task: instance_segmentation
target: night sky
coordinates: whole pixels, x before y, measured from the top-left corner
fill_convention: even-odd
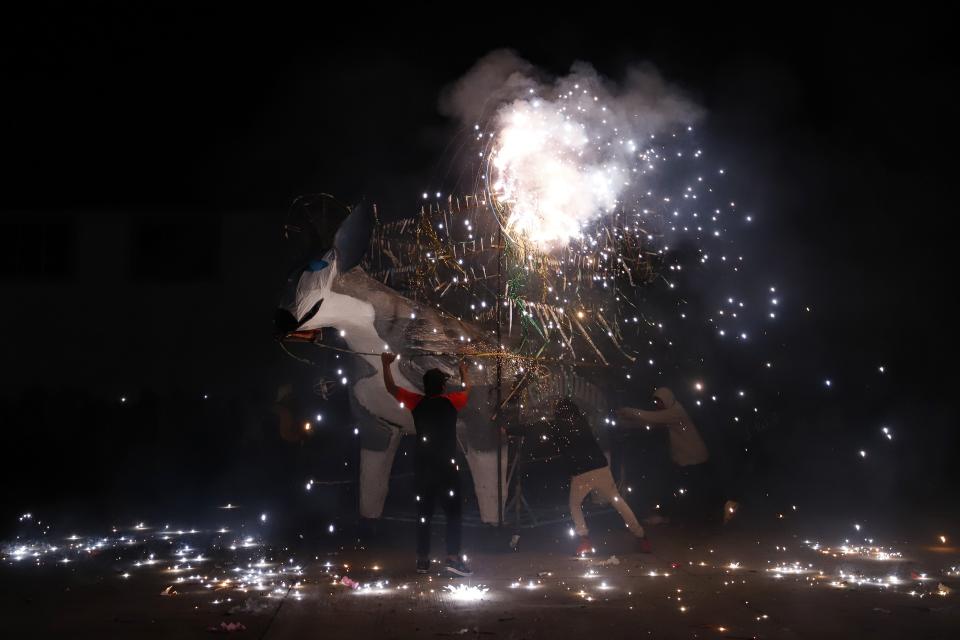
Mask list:
[[[751,248],[772,277],[784,283],[794,301],[815,307],[816,319],[785,319],[781,334],[796,370],[791,401],[838,420],[887,412],[914,420],[899,429],[922,429],[924,454],[956,441],[953,243],[950,226],[956,132],[949,22],[934,16],[840,17],[806,8],[804,19],[777,15],[761,26],[743,18],[621,16],[611,10],[516,21],[479,4],[468,8],[477,17],[459,18],[451,6],[413,11],[408,22],[376,27],[364,16],[254,12],[232,6],[215,9],[51,8],[3,20],[3,221],[110,214],[124,218],[188,215],[196,218],[277,213],[277,221],[297,194],[326,190],[349,200],[363,194],[377,202],[386,217],[407,215],[419,207],[420,192],[454,189],[456,124],[438,110],[439,94],[488,52],[506,46],[549,73],[564,74],[575,60],[585,60],[614,80],[631,64],[649,62],[707,111],[700,128],[710,154],[730,169],[733,192],[758,217]],[[104,325],[128,336],[158,333],[191,312],[175,307],[131,325],[121,302],[80,319],[79,340],[53,300],[42,308],[14,302],[26,290],[30,300],[56,298],[48,284],[5,273],[0,289],[8,292],[4,324],[6,401],[14,406],[23,388],[101,390],[102,380],[82,375],[82,362],[124,360],[127,369],[117,377],[139,378],[128,357],[129,341],[92,338]],[[251,380],[261,380],[265,354],[276,355],[267,332],[284,265],[271,263],[247,290],[244,309],[263,308],[263,317],[215,327],[232,354],[203,361],[204,377],[231,379],[248,358]],[[144,371],[184,367],[196,354],[198,341],[192,337],[144,353]],[[207,316],[228,317],[238,302],[227,295],[205,302]],[[185,278],[211,269],[202,261],[178,266]],[[835,395],[825,399],[819,384],[825,376],[839,380]],[[85,284],[71,284],[68,273],[66,288],[71,301],[83,300]],[[930,471],[935,479],[951,475],[946,460],[936,459]],[[872,374],[881,362],[891,373],[881,384]],[[24,370],[50,372],[23,381]],[[46,357],[38,366],[33,341]],[[184,293],[184,308],[198,302]],[[274,260],[276,243],[263,250]],[[59,360],[73,363],[65,376]],[[77,426],[96,435],[96,425]]]

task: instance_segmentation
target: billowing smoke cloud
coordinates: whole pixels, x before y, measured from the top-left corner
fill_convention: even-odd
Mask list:
[[[501,50],[488,54],[442,96],[441,110],[477,130],[478,140],[491,143],[484,149],[491,167],[491,191],[510,208],[509,227],[545,248],[578,236],[583,225],[621,205],[633,189],[643,189],[645,174],[654,169],[650,149],[651,137],[694,122],[703,111],[664,80],[652,65],[630,67],[621,83],[604,78],[588,63],[576,62],[568,75],[553,79],[511,51]]]

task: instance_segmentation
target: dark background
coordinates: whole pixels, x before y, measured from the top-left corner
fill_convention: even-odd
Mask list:
[[[766,427],[755,429],[751,487],[827,509],[850,504],[895,517],[919,509],[949,511],[958,478],[952,464],[957,438],[952,224],[956,134],[949,24],[942,16],[656,16],[603,10],[557,23],[543,16],[527,21],[477,6],[477,16],[456,17],[451,6],[415,9],[403,16],[346,16],[332,11],[266,14],[230,7],[195,9],[80,8],[52,5],[3,20],[3,175],[0,267],[3,441],[7,455],[2,476],[5,516],[46,505],[78,513],[107,514],[197,508],[246,494],[267,502],[301,481],[277,471],[295,456],[337,461],[312,475],[351,478],[356,448],[346,428],[316,437],[308,452],[279,438],[271,405],[282,383],[298,388],[302,416],[321,410],[344,422],[343,397],[324,402],[309,392],[317,373],[283,356],[271,338],[271,316],[285,267],[278,226],[291,199],[304,192],[329,191],[348,199],[365,194],[389,217],[415,212],[421,191],[450,190],[451,150],[459,129],[437,111],[438,94],[488,51],[508,46],[547,71],[561,75],[579,58],[616,80],[630,64],[648,61],[705,108],[704,147],[730,170],[729,189],[758,219],[749,241],[758,280],[783,282],[788,309],[769,345],[776,351],[778,377],[748,381],[762,398]],[[879,436],[880,424],[895,429],[890,447]],[[342,494],[328,509],[345,510]]]

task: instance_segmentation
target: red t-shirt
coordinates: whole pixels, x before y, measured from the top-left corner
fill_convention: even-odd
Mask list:
[[[400,387],[398,387],[395,397],[406,408],[412,411],[423,400],[424,396]],[[446,393],[439,396],[448,399],[457,411],[462,410],[466,405],[468,401],[468,392],[464,391]]]

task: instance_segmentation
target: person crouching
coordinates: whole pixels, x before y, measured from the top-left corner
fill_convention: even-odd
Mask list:
[[[579,542],[576,552],[578,556],[593,554],[594,550],[582,509],[583,500],[592,492],[603,502],[611,504],[623,519],[629,532],[635,537],[638,551],[650,554],[652,548],[643,528],[627,503],[619,494],[606,457],[602,451],[583,412],[570,398],[562,398],[556,403],[553,420],[547,423],[548,434],[565,463],[570,476],[569,508]]]

